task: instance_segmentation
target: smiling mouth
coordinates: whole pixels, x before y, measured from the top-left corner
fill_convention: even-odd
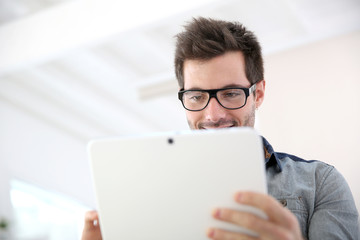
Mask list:
[[[213,124],[215,125],[206,126],[202,126],[198,129],[215,129],[226,128],[230,128],[235,127],[237,126],[233,124],[231,125],[221,125]]]
[[[229,128],[236,127],[240,125],[237,121],[231,120],[223,120],[223,119],[216,122],[201,122],[197,125],[198,127],[198,129],[214,129],[225,128]]]

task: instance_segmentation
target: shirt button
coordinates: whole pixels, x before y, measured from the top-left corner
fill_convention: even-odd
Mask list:
[[[287,206],[287,201],[284,199],[282,199],[278,201],[284,206],[282,207],[285,207]]]

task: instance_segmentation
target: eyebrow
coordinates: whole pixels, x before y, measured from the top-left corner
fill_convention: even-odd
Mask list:
[[[220,87],[222,88],[218,88],[216,89],[231,88],[249,88],[242,85],[236,84],[229,84],[227,85]],[[204,89],[196,87],[192,87],[194,88],[184,89],[185,90],[214,90],[212,89]]]

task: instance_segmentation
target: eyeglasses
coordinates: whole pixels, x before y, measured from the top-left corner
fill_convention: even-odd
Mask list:
[[[178,97],[182,104],[185,109],[191,111],[200,111],[206,108],[209,103],[211,98],[214,97],[221,106],[227,109],[233,110],[241,108],[246,105],[247,99],[250,94],[256,90],[256,84],[254,84],[249,88],[226,88],[206,90],[182,90],[178,92]]]

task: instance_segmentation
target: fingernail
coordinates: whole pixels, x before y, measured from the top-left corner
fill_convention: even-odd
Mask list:
[[[241,202],[242,200],[242,194],[240,193],[238,193],[236,198],[238,202]]]
[[[214,228],[210,228],[209,230],[208,228],[207,235],[209,238],[213,238],[215,233],[215,232]]]
[[[219,209],[215,209],[214,212],[214,217],[219,218],[220,218],[221,214],[221,210]]]

